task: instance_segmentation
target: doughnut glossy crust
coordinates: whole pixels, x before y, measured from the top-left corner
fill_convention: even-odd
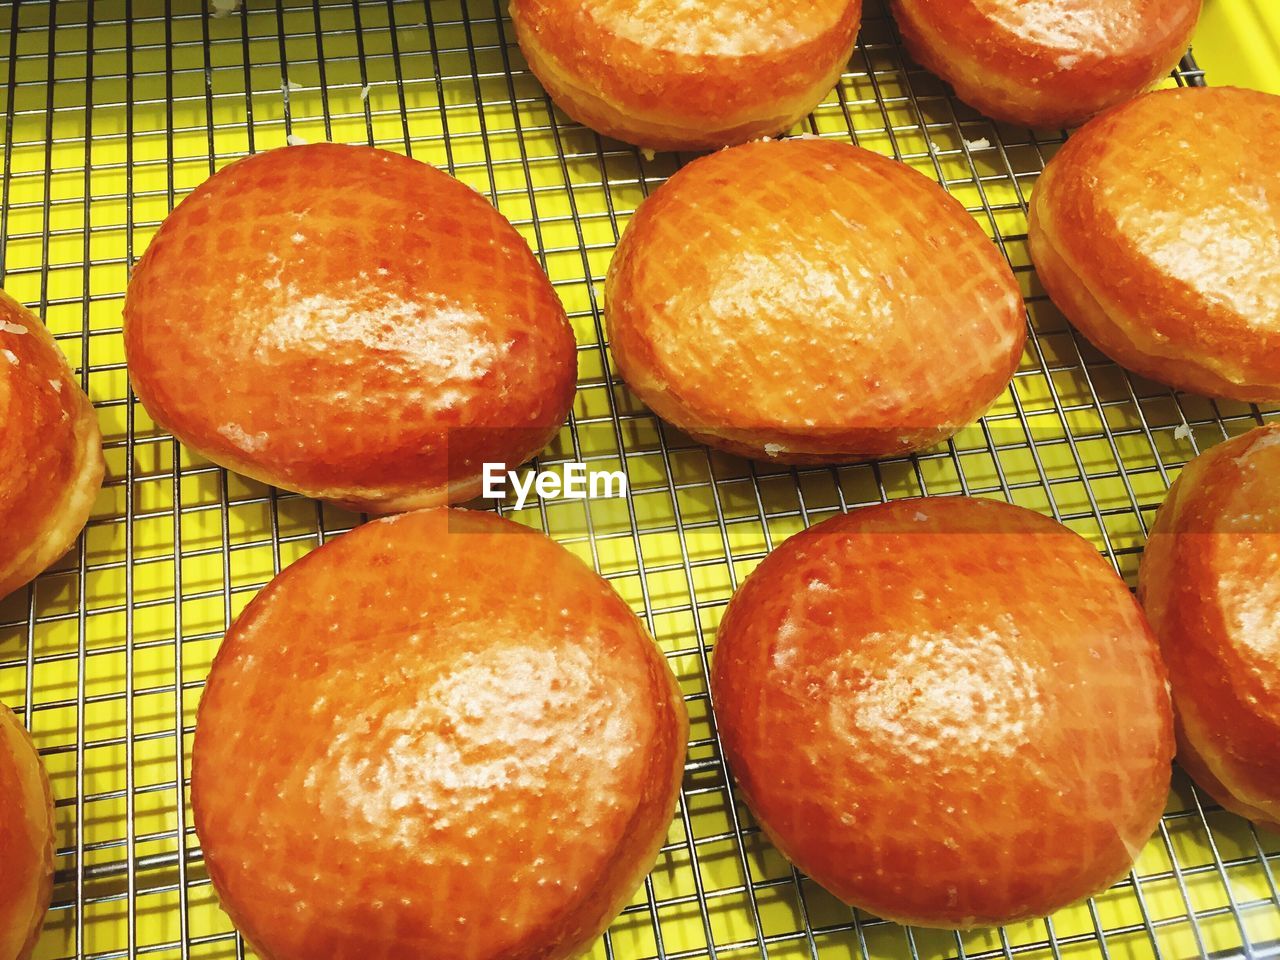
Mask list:
[[[0,445],[0,598],[32,580],[72,546],[87,521],[102,481],[104,469],[101,435],[94,409],[59,348],[38,317],[0,290]]]
[[[748,457],[794,463],[840,462],[896,455],[931,447],[979,417],[1007,387],[1025,344],[1026,321],[1017,283],[1007,263],[966,210],[932,181],[904,165],[848,144],[800,138],[748,144],[715,153],[685,166],[641,205],[624,232],[606,279],[609,346],[628,385],[657,415],[708,444]]]
[[[911,57],[949,82],[960,98],[995,119],[1041,128],[1075,126],[1102,111],[1141,94],[1171,72],[1188,49],[1202,7],[1201,0],[892,0],[892,9]]]
[[[1102,115],[1072,137],[1047,165],[1032,197],[1029,236],[1031,254],[1044,287],[1068,319],[1104,353],[1139,374],[1186,391],[1249,402],[1280,402],[1280,169],[1273,159],[1280,153],[1280,96],[1232,88],[1190,88],[1152,93]]]
[[[764,560],[733,598],[716,638],[711,685],[719,733],[729,765],[749,805],[771,839],[798,867],[845,902],[898,922],[945,928],[991,926],[1044,915],[1105,888],[1125,873],[1159,821],[1169,788],[1173,747],[1172,714],[1156,643],[1133,596],[1089,543],[1041,515],[1000,502],[948,498],[899,501],[838,516],[791,538]]]
[[[567,415],[577,381],[574,339],[561,304],[524,240],[482,196],[439,170],[395,153],[368,147],[316,144],[276,149],[231,163],[195,190],[166,219],[132,274],[125,306],[125,341],[133,387],[156,423],[216,463],[276,486],[377,514],[468,499],[479,492],[483,462],[503,462],[513,469],[552,440]]]
[[[712,149],[786,131],[814,109],[838,81],[850,58],[861,19],[861,0],[512,0],[510,11],[520,45],[531,68],[558,105],[576,120],[604,134],[648,148],[678,150]]]
[[[48,780],[34,745],[21,721],[4,705],[0,703],[0,957],[4,960],[27,960],[34,949],[52,893],[54,856],[54,807]]]
[[[1178,761],[1223,807],[1280,832],[1280,622],[1280,425],[1270,424],[1220,444],[1192,461],[1177,478],[1153,525],[1140,572],[1140,593],[1168,666],[1178,724]]]
[[[607,583],[552,539],[489,514],[432,509],[370,523],[322,547],[285,570],[245,609],[219,651],[199,708],[191,781],[195,824],[221,905],[265,960],[455,960],[554,960],[585,951],[637,890],[667,835],[682,775],[688,728],[684,704],[667,662],[628,607]]]

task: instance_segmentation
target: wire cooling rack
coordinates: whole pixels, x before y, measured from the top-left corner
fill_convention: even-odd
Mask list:
[[[1013,386],[985,419],[942,447],[913,458],[837,468],[783,469],[716,455],[656,421],[618,380],[604,349],[600,286],[613,247],[631,211],[688,157],[653,157],[586,131],[556,111],[526,68],[499,0],[248,0],[246,10],[215,19],[191,1],[0,2],[0,106],[4,119],[0,276],[8,291],[44,315],[99,409],[109,475],[80,546],[32,586],[0,602],[0,696],[27,720],[49,769],[58,803],[57,887],[37,958],[251,956],[215,903],[192,827],[187,789],[194,712],[211,658],[229,622],[273,573],[361,518],[227,474],[158,431],[129,392],[121,340],[121,306],[129,269],[176,200],[228,161],[296,138],[377,144],[440,165],[489,196],[529,239],[566,303],[579,340],[580,388],[571,421],[542,462],[586,461],[630,475],[627,500],[536,503],[507,515],[542,528],[592,562],[641,613],[682,681],[694,725],[683,792],[667,844],[650,879],[593,952],[598,957],[942,958],[1280,956],[1279,840],[1222,811],[1178,774],[1164,819],[1129,878],[1095,899],[1044,920],[962,935],[900,928],[846,908],[790,867],[764,840],[728,781],[711,724],[705,677],[716,626],[734,586],[780,539],[836,511],[906,495],[963,493],[1004,498],[1052,515],[1092,540],[1131,582],[1150,517],[1179,468],[1200,449],[1279,414],[1180,394],[1127,374],[1082,342],[1047,301],[1030,268],[1025,243],[1027,192],[1064,136],[994,125],[953,100],[938,80],[907,61],[881,0],[869,2],[858,48],[839,86],[804,124],[809,134],[853,141],[924,170],[961,199],[1009,257],[1023,286],[1033,335]],[[1200,85],[1203,76],[1189,57],[1171,82]]]

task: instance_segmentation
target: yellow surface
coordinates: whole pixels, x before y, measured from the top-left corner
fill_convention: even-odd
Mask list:
[[[1060,138],[998,127],[951,103],[935,78],[905,69],[881,1],[869,3],[860,49],[840,86],[816,112],[811,132],[858,141],[940,178],[1004,244],[1027,294],[1035,335],[1015,383],[983,422],[936,451],[907,461],[795,472],[714,455],[658,424],[612,375],[601,342],[600,285],[618,233],[639,201],[677,167],[670,155],[651,161],[554,116],[489,0],[371,3],[341,2],[249,2],[249,16],[206,21],[191,0],[175,1],[168,31],[157,6],[134,0],[130,31],[124,2],[59,2],[53,31],[48,4],[20,6],[0,3],[0,71],[17,85],[0,91],[0,110],[11,122],[3,252],[4,287],[42,311],[100,408],[110,473],[82,546],[32,587],[0,602],[0,697],[25,714],[46,759],[58,799],[59,885],[37,956],[235,957],[230,921],[217,908],[199,859],[184,786],[198,691],[227,623],[274,572],[359,519],[224,473],[167,440],[128,398],[119,323],[129,259],[138,256],[173,201],[237,156],[286,142],[282,55],[287,59],[293,132],[309,140],[373,141],[446,167],[493,198],[542,255],[573,320],[582,349],[576,414],[548,458],[586,457],[609,469],[624,461],[634,490],[630,502],[538,503],[515,517],[548,530],[594,563],[646,619],[689,694],[694,736],[684,798],[652,880],[611,932],[613,956],[630,960],[666,954],[745,957],[795,957],[942,957],[1018,951],[1032,957],[1181,958],[1280,938],[1275,871],[1280,841],[1219,810],[1178,775],[1165,822],[1124,884],[1051,920],[962,935],[906,930],[854,913],[793,872],[731,800],[710,727],[703,665],[733,586],[781,539],[837,510],[890,497],[965,492],[1008,499],[1056,516],[1096,543],[1131,581],[1149,518],[1182,464],[1200,448],[1257,423],[1259,410],[1182,395],[1127,375],[1074,336],[1028,270],[1024,198]]]
[[[1280,4],[1274,0],[1207,0],[1201,22],[1193,43],[1193,51],[1201,67],[1205,69],[1211,83],[1237,85],[1280,94]]]

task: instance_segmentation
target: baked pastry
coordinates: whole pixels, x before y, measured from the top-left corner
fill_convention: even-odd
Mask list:
[[[658,415],[703,442],[743,456],[793,463],[838,462],[903,454],[930,447],[979,417],[1008,385],[1027,337],[1025,315],[1016,282],[1007,263],[962,206],[927,178],[898,163],[848,144],[811,139],[751,143],[701,158],[681,170],[642,204],[625,231],[607,274],[606,297],[610,348],[630,388]]]
[[[94,409],[73,375],[61,351],[38,317],[0,290],[0,450],[0,598],[33,579],[74,545],[88,518],[101,485],[104,469],[101,435]]]
[[[214,663],[199,709],[191,778],[195,824],[215,889],[232,920],[266,960],[397,958],[496,960],[555,960],[586,950],[638,888],[667,834],[681,781],[689,725],[682,697],[666,661],[630,610],[608,584],[551,539],[490,514],[436,509],[368,524],[322,547],[283,572],[252,602],[231,629]]]
[[[595,0],[511,0],[510,13],[518,41],[530,68],[559,106],[574,119],[606,135],[648,148],[668,150],[712,149],[786,131],[812,111],[839,80],[853,50],[861,19],[860,0]]]
[[[1043,286],[1064,314],[1096,346],[1119,363],[1144,376],[1192,392],[1250,402],[1280,402],[1280,217],[1280,176],[1273,159],[1280,150],[1280,97],[1233,88],[1189,88],[1152,93],[1101,116],[1071,138],[1046,167],[1031,198],[1029,247]]]
[[[1040,128],[1076,126],[1103,110],[1137,96],[1170,73],[1187,51],[1201,11],[1202,0],[892,0],[892,9],[906,47],[912,58],[951,84],[958,97],[994,119]]]
[[[899,501],[836,517],[788,540],[763,561],[733,597],[717,636],[710,685],[724,755],[759,823],[785,856],[841,900],[897,922],[950,929],[994,925],[1045,915],[1108,886],[1124,874],[1158,823],[1167,796],[1173,751],[1171,710],[1156,643],[1133,596],[1092,546],[1064,527],[1028,510],[990,501],[951,498]]]
[[[576,385],[575,341],[562,306],[523,239],[480,194],[426,164],[379,149],[325,143],[281,148],[234,162],[203,183],[169,215],[132,273],[124,309],[126,350],[133,387],[156,423],[212,461],[258,480],[363,511],[383,514],[477,496],[485,461],[517,466],[552,440],[567,415]]]
[[[0,958],[7,960],[28,960],[39,936],[52,893],[54,854],[54,809],[48,779],[33,743],[21,721],[4,705],[0,703],[0,865]]]
[[[1140,594],[1168,666],[1177,722],[1178,760],[1196,782],[1226,809],[1280,831],[1280,621],[1280,424],[1270,424],[1220,444],[1193,460],[1181,473],[1156,516],[1140,570]]]

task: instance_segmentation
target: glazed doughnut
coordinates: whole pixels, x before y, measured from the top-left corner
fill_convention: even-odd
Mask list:
[[[712,149],[786,131],[812,111],[839,80],[853,50],[861,19],[860,0],[595,0],[511,0],[510,13],[518,41],[531,69],[558,105],[574,119],[606,135],[647,148],[670,150]]]
[[[630,388],[658,415],[703,442],[739,455],[791,463],[839,462],[903,454],[931,447],[978,418],[1009,384],[1026,341],[1025,315],[1016,282],[1007,263],[958,201],[911,168],[847,144],[806,138],[744,145],[701,158],[682,169],[640,206],[618,245],[605,282],[610,348]]]
[[[1143,376],[1191,392],[1249,402],[1280,402],[1280,217],[1280,179],[1274,159],[1280,149],[1280,97],[1232,88],[1190,88],[1157,92],[1110,111],[1073,136],[1048,164],[1035,189],[1030,209],[1029,246],[1040,280],[1058,307],[1083,334],[1112,359]]]
[[[950,498],[899,501],[838,516],[789,539],[762,562],[733,597],[717,635],[710,683],[720,741],[743,796],[768,836],[795,865],[846,903],[900,923],[945,928],[992,926],[1044,915],[1103,889],[1126,873],[1159,821],[1170,783],[1173,736],[1169,698],[1155,640],[1131,592],[1088,542],[1037,513],[991,501]]]
[[[4,426],[0,433],[0,598],[30,581],[71,548],[85,525],[101,485],[104,469],[101,436],[94,409],[74,377],[60,348],[37,317],[0,290],[0,421]]]
[[[55,848],[53,799],[46,773],[31,739],[21,721],[4,705],[0,703],[0,865],[0,957],[4,960],[27,960],[31,955],[42,928],[43,920],[51,899]]]
[[[156,423],[211,461],[267,483],[362,511],[384,513],[469,499],[479,493],[484,461],[515,466],[541,450],[556,435],[570,408],[577,378],[574,337],[560,302],[524,240],[481,195],[431,166],[380,149],[315,143],[277,149],[232,163],[196,189],[167,218],[132,273],[125,305],[125,344],[133,388]]]
[[[906,47],[912,58],[951,84],[958,97],[994,119],[1040,128],[1075,126],[1106,109],[1140,94],[1171,72],[1186,52],[1199,19],[1202,0],[892,0],[892,9]]]
[[[327,544],[281,573],[236,620],[216,658],[199,707],[193,757],[192,804],[206,864],[222,905],[264,960],[454,960],[559,960],[586,950],[636,891],[654,862],[673,818],[689,728],[683,699],[663,656],[614,589],[562,547],[540,534],[490,514],[434,509],[374,522]]]
[[[1170,676],[1177,726],[1179,763],[1223,808],[1280,831],[1280,622],[1280,424],[1270,424],[1221,444],[1193,460],[1181,473],[1156,516],[1140,570],[1140,593],[1151,623],[1161,643]]]

